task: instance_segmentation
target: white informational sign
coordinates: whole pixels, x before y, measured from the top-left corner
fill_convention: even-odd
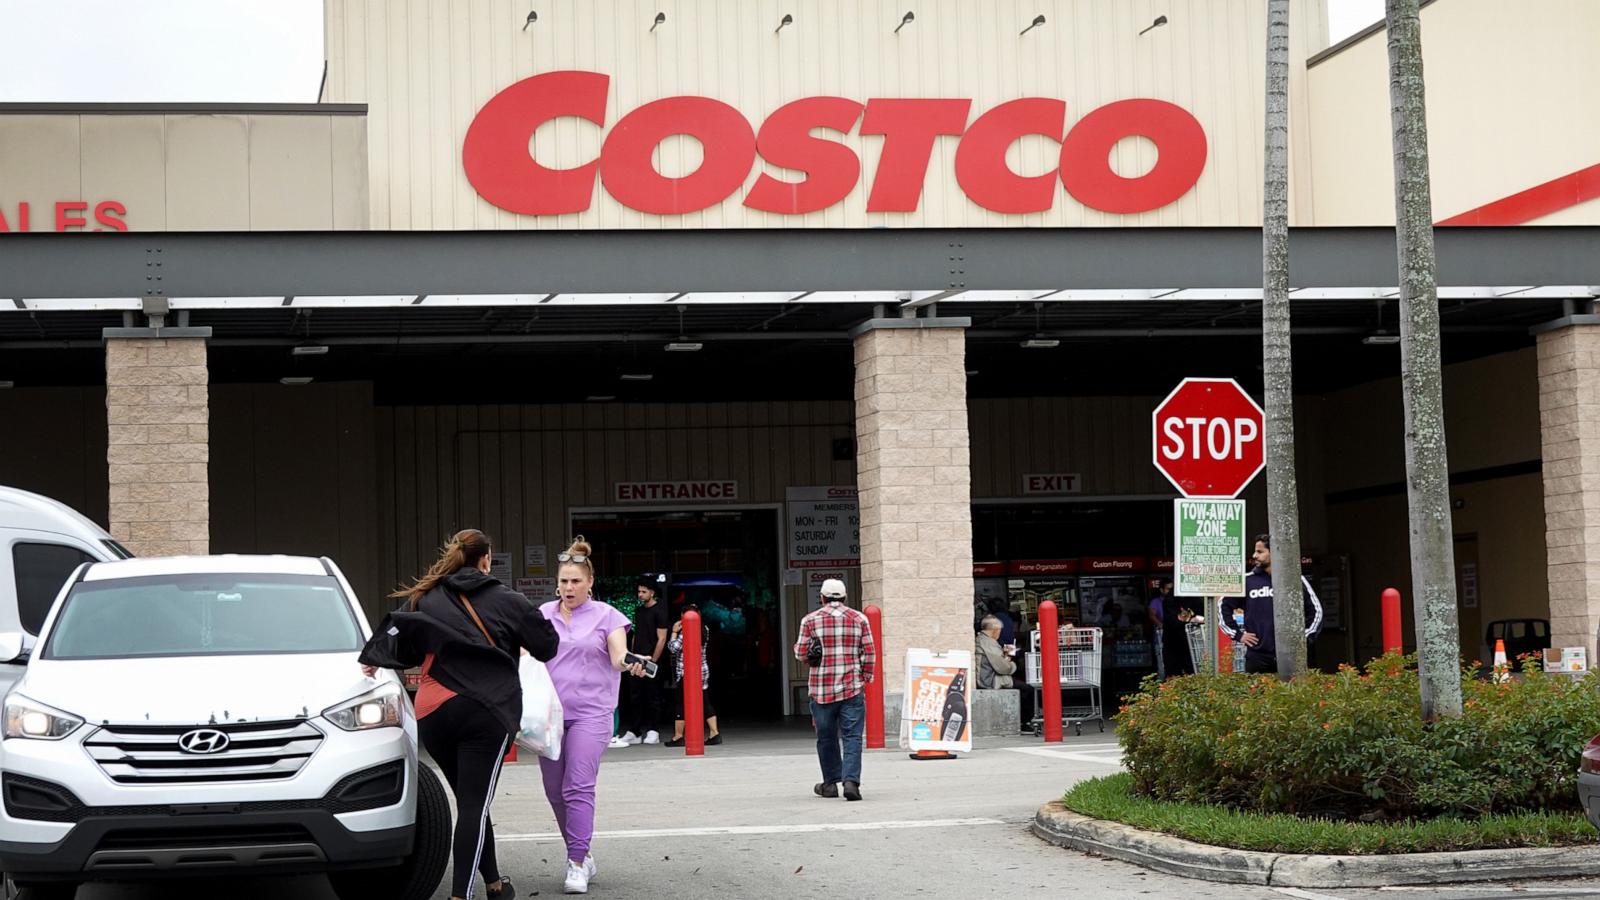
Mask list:
[[[1237,500],[1183,500],[1175,500],[1175,535],[1174,594],[1181,597],[1242,596],[1245,590],[1246,558],[1245,502]]]
[[[547,547],[543,545],[526,545],[524,549],[524,575],[529,577],[544,576],[548,574],[548,556]]]
[[[967,752],[972,749],[970,703],[972,686],[971,669],[971,652],[958,650],[940,654],[923,648],[912,648],[907,651],[905,662],[905,688],[903,696],[899,747],[911,751],[934,750]]]
[[[859,566],[860,548],[858,500],[856,487],[791,487],[786,490],[789,562],[791,568],[830,568]]]
[[[1478,568],[1476,563],[1463,563],[1460,567],[1460,586],[1462,607],[1466,609],[1474,609],[1479,607]]]
[[[809,610],[815,610],[820,608],[822,604],[821,595],[821,586],[827,579],[837,579],[843,582],[848,586],[849,582],[847,570],[812,569],[805,571]]]
[[[537,605],[557,599],[556,581],[555,577],[533,577],[515,579],[514,589],[525,596],[531,601]]]
[[[504,582],[508,582],[513,578],[512,565],[512,553],[492,553],[490,575]]]

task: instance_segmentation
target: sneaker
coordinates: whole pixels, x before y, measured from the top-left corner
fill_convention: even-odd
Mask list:
[[[589,875],[584,865],[568,859],[564,888],[565,894],[584,894],[588,892]]]
[[[862,798],[859,785],[856,781],[843,781],[843,792],[844,796],[847,801],[860,801]]]
[[[621,739],[631,745],[641,743],[641,740],[637,734],[631,731],[622,734]]]
[[[631,744],[621,736],[611,738],[607,748],[614,749],[625,748],[631,746]]]
[[[711,736],[704,742],[708,745],[711,746],[721,745],[723,742],[721,735],[719,733]]]
[[[838,798],[838,787],[836,783],[819,783],[814,786],[814,792],[817,796],[827,798]]]
[[[643,743],[649,745],[655,745],[660,743],[660,737],[659,732],[652,730],[647,732],[643,740]]]
[[[586,855],[583,864],[583,869],[588,879],[592,881],[596,874],[597,868],[592,855]]]
[[[502,886],[498,891],[485,887],[485,895],[491,900],[513,900],[517,895],[516,890],[510,878],[501,878]]]

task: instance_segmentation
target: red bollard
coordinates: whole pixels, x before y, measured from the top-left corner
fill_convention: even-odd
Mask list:
[[[1062,695],[1060,684],[1060,661],[1057,606],[1049,600],[1039,603],[1038,619],[1040,634],[1040,671],[1044,741],[1058,743],[1063,741]]]
[[[701,618],[698,612],[689,609],[682,616],[684,679],[682,688],[685,725],[685,751],[687,756],[704,756],[705,734],[703,684],[701,667],[704,649],[701,642],[703,636]]]
[[[1227,633],[1219,629],[1218,636],[1218,651],[1216,663],[1216,673],[1221,674],[1230,674],[1234,672],[1234,643]]]
[[[1396,588],[1384,589],[1382,596],[1382,627],[1385,652],[1402,653],[1403,649],[1401,614],[1401,594]]]
[[[882,611],[876,604],[869,604],[864,609],[878,660],[876,676],[866,685],[865,743],[866,749],[885,749],[885,739],[884,673],[886,669],[882,627]]]

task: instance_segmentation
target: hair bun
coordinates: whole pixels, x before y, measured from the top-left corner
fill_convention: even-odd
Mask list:
[[[574,538],[567,551],[568,553],[588,556],[592,555],[592,547],[581,534]]]

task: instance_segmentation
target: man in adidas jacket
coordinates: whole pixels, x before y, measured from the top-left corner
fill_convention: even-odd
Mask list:
[[[1274,591],[1272,586],[1270,536],[1262,534],[1257,536],[1252,557],[1255,567],[1246,577],[1246,598],[1224,598],[1221,605],[1219,628],[1233,640],[1246,645],[1245,668],[1246,673],[1277,673],[1275,648]],[[1308,581],[1303,576],[1306,641],[1314,640],[1322,625],[1322,609],[1319,599]],[[1238,623],[1237,611],[1243,610],[1242,628]]]

